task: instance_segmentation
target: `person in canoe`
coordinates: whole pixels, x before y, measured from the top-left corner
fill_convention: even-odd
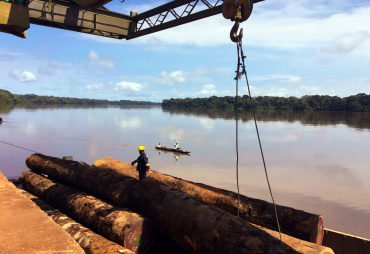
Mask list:
[[[181,149],[179,147],[179,146],[178,142],[176,141],[174,148],[177,150]]]
[[[146,173],[147,171],[150,172],[150,166],[147,155],[145,153],[145,147],[143,146],[139,146],[138,150],[140,155],[139,156],[136,160],[132,161],[131,163],[132,167],[136,162],[137,164],[137,170],[139,173],[139,180],[141,180],[145,178],[146,177]]]

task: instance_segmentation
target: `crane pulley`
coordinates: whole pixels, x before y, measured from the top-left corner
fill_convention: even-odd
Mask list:
[[[232,21],[235,21],[235,23],[231,30],[230,34],[230,38],[233,42],[237,43],[238,42],[242,39],[243,35],[243,29],[241,29],[239,35],[237,33],[240,23],[248,19],[250,16],[252,12],[253,8],[253,4],[252,0],[226,0],[223,4],[222,9],[222,13],[224,18],[229,19]]]

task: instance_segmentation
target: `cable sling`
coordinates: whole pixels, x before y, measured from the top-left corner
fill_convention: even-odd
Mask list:
[[[237,180],[238,198],[238,218],[239,216],[239,206],[240,200],[238,175],[238,162],[239,158],[238,151],[238,80],[241,76],[245,75],[248,92],[251,108],[254,120],[256,132],[259,144],[260,151],[263,163],[266,178],[271,198],[274,206],[275,214],[277,225],[279,231],[280,241],[281,239],[281,231],[278,218],[276,206],[269,180],[264,156],[260,137],[254,107],[253,101],[251,95],[249,83],[247,74],[245,66],[245,58],[242,47],[242,38],[243,34],[241,28],[240,35],[236,36],[237,40],[236,45],[237,43],[237,49],[238,61],[236,75],[235,79],[236,81],[236,108],[235,112],[236,118],[236,155],[237,159],[236,164],[236,176]],[[240,67],[242,67],[242,71],[240,73]]]

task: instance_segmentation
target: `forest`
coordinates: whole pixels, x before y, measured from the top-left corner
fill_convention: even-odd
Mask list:
[[[136,101],[124,100],[114,101],[93,99],[81,98],[62,97],[46,96],[41,96],[33,94],[19,95],[13,94],[9,91],[0,89],[0,105],[20,105],[27,104],[50,105],[160,105],[160,103],[156,103],[147,101]]]
[[[340,111],[363,112],[370,112],[370,95],[363,93],[350,96],[349,97],[341,98],[337,96],[319,95],[305,95],[300,98],[292,97],[284,97],[264,96],[252,97],[250,101],[249,95],[238,96],[238,108],[245,109],[251,109],[251,100],[253,105],[254,109],[294,110],[303,110],[326,111]],[[174,99],[163,100],[162,107],[175,108],[235,108],[236,102],[236,98],[233,96],[227,96],[221,97],[214,96],[207,98],[196,98]]]
[[[159,103],[147,101],[139,101],[123,100],[115,101],[81,98],[42,96],[33,94],[19,95],[13,94],[6,90],[0,89],[0,105],[21,105],[25,104],[42,105],[161,105],[165,108],[208,108],[231,109],[235,108],[236,100],[235,96],[227,96],[221,97],[213,96],[208,98],[204,98],[166,99]],[[238,109],[251,109],[251,100],[255,109],[293,110],[335,111],[366,112],[370,112],[370,95],[363,93],[351,96],[342,98],[337,96],[321,95],[305,95],[300,98],[292,97],[284,97],[264,96],[252,97],[250,101],[249,95],[238,96]]]

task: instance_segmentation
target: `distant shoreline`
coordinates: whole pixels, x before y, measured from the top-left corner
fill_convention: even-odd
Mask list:
[[[19,95],[13,94],[6,90],[0,89],[0,105],[82,105],[101,106],[107,105],[128,106],[161,106],[167,108],[207,108],[230,109],[235,109],[236,101],[234,96],[228,96],[220,97],[214,96],[207,98],[177,98],[165,99],[161,102],[122,100],[114,101],[95,99],[65,97],[41,96],[33,94]],[[261,96],[249,98],[246,94],[238,97],[238,109],[252,109],[252,104],[254,109],[291,110],[335,111],[358,112],[370,112],[370,95],[363,93],[347,97],[341,98],[337,96],[319,95],[306,95],[299,98],[293,97],[285,97]]]
[[[132,106],[139,105],[137,106],[156,105],[160,105],[162,104],[157,102],[143,101],[138,101],[124,100],[114,101],[94,99],[82,98],[63,97],[45,96],[41,96],[33,94],[19,95],[13,94],[9,91],[0,89],[0,105],[21,105],[25,104],[48,105],[128,105]]]

